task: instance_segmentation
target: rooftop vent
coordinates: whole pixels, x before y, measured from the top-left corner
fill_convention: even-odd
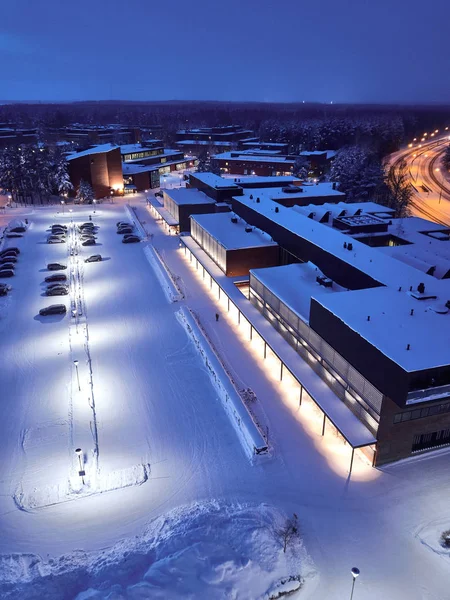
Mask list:
[[[316,278],[316,282],[323,286],[323,287],[330,288],[333,286],[333,281],[329,278],[323,275],[318,275]]]
[[[260,199],[258,196],[256,199],[256,203],[260,203]]]
[[[245,232],[252,232],[253,228],[250,226],[246,226],[245,228]]]
[[[279,207],[275,207],[275,212],[278,213],[279,211]]]
[[[303,192],[303,190],[301,187],[297,186],[287,186],[282,188],[282,192],[285,193],[292,193]]]
[[[231,222],[237,224],[238,222],[238,220],[236,216],[232,216],[234,217],[231,217]]]
[[[349,244],[348,242],[347,248],[350,252],[351,251],[353,250],[353,246],[351,242]]]
[[[424,283],[419,283],[418,288],[417,286],[417,290],[420,294],[424,294],[425,292],[425,287]]]

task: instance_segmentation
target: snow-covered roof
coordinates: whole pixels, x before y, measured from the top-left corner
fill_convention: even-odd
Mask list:
[[[124,144],[126,145],[121,145],[120,148],[121,154],[135,153],[140,152],[150,151],[156,149],[154,148],[146,147],[145,145],[137,144]]]
[[[326,153],[326,157],[328,161],[336,155],[336,151],[332,150],[317,150],[315,151],[304,151],[300,152],[300,156],[310,157],[311,156],[321,156]]]
[[[246,151],[243,151],[239,153],[233,152],[226,152],[214,155],[214,159],[219,159],[231,161],[238,161],[259,162],[278,163],[283,164],[286,166],[294,165],[295,159],[286,157],[282,155],[278,156],[273,154],[271,156],[250,154],[246,154]]]
[[[407,293],[385,287],[353,291],[317,297],[317,301],[358,334],[408,372],[430,369],[436,367],[450,365],[450,312],[441,315],[431,308],[432,302],[425,300],[418,300]]]
[[[341,197],[345,197],[345,194],[333,188],[333,184],[330,182],[321,182],[323,183],[312,184],[304,183],[301,185],[296,185],[293,192],[286,192],[281,188],[254,188],[243,191],[247,195],[259,196],[264,194],[268,198],[275,200],[289,199],[294,200],[298,199],[305,200],[309,198],[328,196]]]
[[[324,294],[327,295],[345,290],[333,282],[333,287],[324,287],[317,282],[316,278],[323,274],[319,268],[311,262],[305,263],[296,263],[288,265],[268,268],[254,269],[251,272],[266,288],[277,296],[281,301],[306,322],[309,322],[311,300],[311,296],[319,298]]]
[[[200,140],[181,140],[176,142],[176,144],[181,146],[186,145],[192,145],[219,146],[230,147],[232,146],[234,142],[224,141],[218,141],[206,140],[208,141]]]
[[[207,185],[212,187],[216,189],[237,189],[240,187],[233,180],[229,179],[225,179],[219,176],[209,172],[197,172],[190,175]]]
[[[293,183],[300,183],[301,180],[292,175],[278,176],[261,176],[223,175],[223,178],[228,178],[234,180],[239,185],[243,184],[247,186],[257,187],[258,183],[262,184],[266,183],[277,184],[278,182],[280,188],[288,184]],[[278,187],[275,184],[274,187]]]
[[[116,144],[106,143],[108,144],[97,145],[93,147],[86,150],[69,154],[66,158],[68,161],[79,158],[84,156],[88,156],[94,154],[105,153],[109,152],[118,148]]]
[[[239,202],[260,213],[281,226],[299,236],[371,277],[382,285],[397,289],[407,290],[411,287],[415,290],[422,281],[426,286],[427,290],[432,291],[438,296],[443,296],[445,301],[450,298],[450,280],[438,280],[392,258],[376,248],[372,248],[354,238],[328,226],[312,220],[292,209],[275,204],[266,194],[270,190],[261,190],[260,202],[256,204],[256,196],[253,191],[253,199],[249,199],[249,194],[235,197],[235,201]],[[344,243],[352,242],[353,247],[351,251],[344,247]],[[274,212],[277,207],[279,212]]]
[[[266,142],[252,141],[248,142],[248,141],[241,140],[242,145],[254,147],[255,145],[263,147],[267,146],[274,147],[280,147],[280,148],[284,147],[288,145],[288,143],[276,142]]]
[[[205,230],[227,250],[231,250],[257,247],[272,246],[278,245],[270,239],[269,235],[253,227],[249,227],[245,221],[230,211],[226,213],[217,213],[196,215],[192,215],[191,219],[195,221]],[[232,219],[238,220],[234,223]],[[246,231],[247,227],[251,231]]]
[[[178,205],[203,204],[215,204],[215,201],[202,192],[196,189],[182,187],[184,188],[162,189],[163,193],[168,197],[173,200],[174,203]]]

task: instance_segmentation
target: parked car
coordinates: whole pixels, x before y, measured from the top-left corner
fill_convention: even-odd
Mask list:
[[[6,237],[9,238],[22,238],[23,236],[23,235],[19,233],[15,233],[9,232],[7,234],[6,232]]]
[[[117,230],[117,234],[131,234],[133,230],[131,227],[122,227]]]
[[[128,236],[124,236],[123,240],[122,238],[122,243],[135,243],[140,242],[140,238],[138,236],[134,235],[130,235]]]
[[[4,250],[0,251],[0,256],[3,254],[13,252],[17,254],[20,254],[20,252],[19,248],[15,247],[9,247],[11,248],[2,249]]]
[[[118,221],[116,224],[117,227],[125,226],[130,227],[132,226],[132,223],[124,221]]]
[[[64,243],[66,242],[66,238],[61,236],[51,235],[47,238],[47,243],[51,244],[58,243]]]
[[[0,269],[0,278],[12,277],[15,273],[13,269],[2,269],[4,268]]]
[[[12,262],[1,263],[0,267],[2,270],[9,269],[14,270],[16,265]]]
[[[56,314],[65,314],[67,310],[66,306],[62,304],[55,304],[57,305],[52,305],[44,308],[39,311],[40,316],[46,316]]]
[[[89,238],[82,241],[82,246],[88,246],[95,245],[96,243],[95,239],[91,238]]]
[[[8,254],[1,257],[0,258],[0,266],[6,263],[16,263],[18,259],[17,259],[16,255],[12,254]]]
[[[46,277],[44,281],[49,283],[52,282],[58,282],[67,281],[67,276],[64,274],[57,273],[59,274],[54,274]]]
[[[67,233],[67,231],[61,228],[57,227],[51,229],[51,234],[56,235],[64,235],[64,237]]]
[[[48,288],[47,287],[46,294],[48,296],[66,295],[70,292],[69,291],[68,287],[63,285],[60,285],[56,286],[52,286]]]
[[[95,227],[95,224],[91,221],[87,222],[86,222],[79,226],[82,228],[83,227]]]
[[[22,233],[26,232],[26,227],[21,225],[13,227],[12,228],[8,230],[13,233]]]
[[[89,263],[94,262],[98,262],[102,261],[102,256],[99,254],[94,254],[96,255],[92,255],[84,260],[86,261],[84,262]]]
[[[64,225],[57,223],[58,224],[53,224],[51,227],[51,228],[56,227],[62,228],[62,229],[66,230],[69,228],[65,225]]]
[[[50,263],[48,264],[47,265],[47,269],[51,271],[54,271],[67,269],[67,265],[66,265],[59,263]]]

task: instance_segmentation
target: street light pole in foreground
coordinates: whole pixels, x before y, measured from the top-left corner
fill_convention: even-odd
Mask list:
[[[80,382],[79,378],[78,365],[79,361],[77,360],[72,361],[74,362],[75,367],[77,376],[77,380],[78,386],[79,391],[81,391]]]
[[[79,476],[81,477],[83,485],[84,485],[85,481],[84,482],[85,470],[83,469],[82,456],[82,450],[81,448],[77,448],[75,451],[76,455],[77,454],[79,462]]]
[[[352,579],[353,577],[352,586],[350,600],[354,599],[353,598],[353,595],[356,578],[360,575],[360,570],[357,568],[355,567],[351,569]]]

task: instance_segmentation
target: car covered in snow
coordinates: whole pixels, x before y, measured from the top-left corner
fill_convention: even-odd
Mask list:
[[[48,264],[47,265],[47,269],[51,271],[54,271],[67,269],[67,265],[66,265],[59,263],[50,263]]]
[[[5,270],[5,269],[9,269],[14,270],[16,265],[14,262],[5,262],[0,265],[0,269]]]
[[[96,243],[95,238],[91,237],[89,238],[83,240],[85,241],[82,241],[82,246],[88,246],[95,245]]]
[[[16,263],[17,261],[18,260],[16,255],[14,254],[5,254],[7,255],[0,256],[0,266],[7,263]]]
[[[66,238],[64,236],[58,235],[49,235],[47,239],[47,243],[50,244],[60,243],[64,243],[66,242]]]
[[[57,305],[52,305],[44,308],[39,311],[40,316],[46,316],[56,314],[65,314],[67,310],[66,306],[63,304],[55,304]]]
[[[9,238],[22,238],[23,236],[24,235],[20,233],[8,232],[7,234],[6,232],[6,237]]]
[[[48,286],[45,293],[48,296],[67,295],[69,292],[69,287],[64,285],[60,284],[56,285]]]
[[[122,227],[117,230],[117,234],[132,234],[133,230],[131,227]]]
[[[140,242],[140,238],[138,236],[134,235],[127,235],[122,239],[122,243],[128,244],[131,243],[136,243]]]
[[[92,255],[84,260],[87,263],[98,262],[102,261],[102,256],[99,254],[94,254],[96,255]]]
[[[60,282],[67,281],[67,276],[64,274],[60,273],[56,273],[45,278],[45,282],[49,283],[52,282]]]
[[[15,247],[9,247],[11,248],[2,249],[4,250],[0,251],[0,256],[1,256],[7,253],[11,253],[20,254],[20,252],[19,248]]]
[[[14,270],[9,268],[9,269],[0,268],[0,278],[8,278],[14,276],[15,274]]]

